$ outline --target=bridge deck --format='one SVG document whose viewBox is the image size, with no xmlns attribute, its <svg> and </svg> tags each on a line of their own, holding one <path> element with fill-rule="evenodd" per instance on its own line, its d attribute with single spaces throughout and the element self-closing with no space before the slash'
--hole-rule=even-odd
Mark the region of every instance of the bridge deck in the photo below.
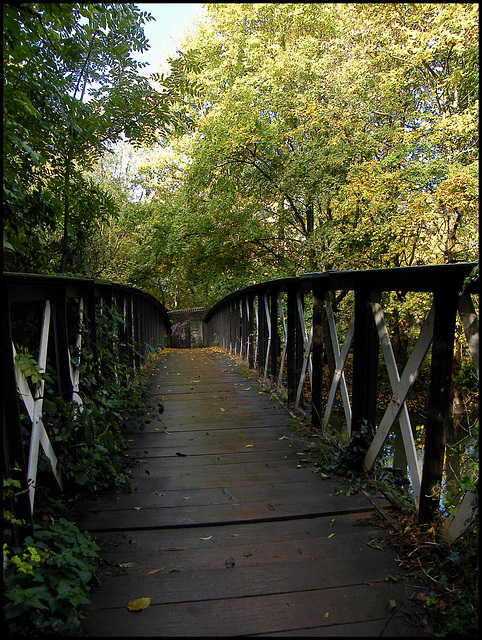
<svg viewBox="0 0 482 640">
<path fill-rule="evenodd" d="M 103 546 L 104 569 L 101 586 L 92 592 L 84 629 L 88 636 L 158 636 L 314 635 L 389 636 L 422 635 L 421 631 L 409 625 L 399 610 L 394 615 L 386 609 L 389 599 L 401 606 L 413 593 L 414 587 L 402 582 L 386 581 L 387 576 L 401 575 L 394 550 L 386 544 L 387 533 L 371 504 L 363 495 L 348 496 L 336 490 L 343 485 L 336 479 L 323 479 L 300 461 L 308 444 L 290 429 L 291 416 L 252 381 L 245 379 L 227 356 L 211 349 L 167 350 L 152 377 L 151 403 L 154 408 L 162 396 L 166 410 L 157 420 L 154 416 L 144 431 L 129 434 L 130 455 L 135 461 L 130 493 L 112 493 L 91 500 L 77 523 L 94 533 Z M 147 597 L 152 601 L 147 609 L 133 613 L 126 608 L 130 600 Z"/>
</svg>

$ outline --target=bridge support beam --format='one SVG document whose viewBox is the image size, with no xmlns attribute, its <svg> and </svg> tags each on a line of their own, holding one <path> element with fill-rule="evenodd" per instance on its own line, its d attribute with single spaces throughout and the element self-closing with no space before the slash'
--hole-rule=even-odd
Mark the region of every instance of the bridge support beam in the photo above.
<svg viewBox="0 0 482 640">
<path fill-rule="evenodd" d="M 453 349 L 457 308 L 457 291 L 453 290 L 449 292 L 438 290 L 434 292 L 434 332 L 432 346 L 431 367 L 424 453 L 424 458 L 418 519 L 419 524 L 425 524 L 432 521 L 439 508 L 441 486 L 443 473 L 445 452 L 447 422 L 450 417 L 451 391 L 451 381 L 453 361 Z"/>
<path fill-rule="evenodd" d="M 311 420 L 313 428 L 317 429 L 321 427 L 323 414 L 322 403 L 323 348 L 323 333 L 322 328 L 324 308 L 324 289 L 316 283 L 313 288 L 313 328 L 312 351 L 312 397 Z"/>
<path fill-rule="evenodd" d="M 352 417 L 351 434 L 356 440 L 358 449 L 365 449 L 365 453 L 360 452 L 361 457 L 360 464 L 362 469 L 362 460 L 368 449 L 372 438 L 366 428 L 375 430 L 378 374 L 378 362 L 379 340 L 378 334 L 370 306 L 370 291 L 363 289 L 355 290 L 355 316 L 353 348 L 353 380 L 352 403 Z M 365 433 L 361 432 L 365 429 Z"/>
</svg>

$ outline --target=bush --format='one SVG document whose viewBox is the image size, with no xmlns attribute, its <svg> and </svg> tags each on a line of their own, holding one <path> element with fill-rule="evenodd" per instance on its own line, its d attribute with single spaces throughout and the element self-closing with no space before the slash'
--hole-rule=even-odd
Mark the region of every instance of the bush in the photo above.
<svg viewBox="0 0 482 640">
<path fill-rule="evenodd" d="M 78 635 L 81 629 L 81 615 L 79 605 L 89 603 L 88 594 L 93 576 L 94 560 L 98 554 L 99 548 L 87 532 L 81 533 L 75 525 L 63 518 L 45 527 L 34 525 L 35 540 L 28 536 L 21 547 L 10 548 L 8 542 L 4 543 L 4 617 L 9 635 Z M 11 531 L 7 529 L 4 534 L 7 539 L 11 537 Z"/>
</svg>

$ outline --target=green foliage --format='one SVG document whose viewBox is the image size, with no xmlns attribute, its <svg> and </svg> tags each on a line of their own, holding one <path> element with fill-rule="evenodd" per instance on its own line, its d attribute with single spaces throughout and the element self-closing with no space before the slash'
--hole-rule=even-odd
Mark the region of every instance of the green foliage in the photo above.
<svg viewBox="0 0 482 640">
<path fill-rule="evenodd" d="M 476 523 L 459 539 L 453 545 L 437 544 L 425 545 L 422 540 L 413 552 L 416 556 L 418 579 L 427 586 L 420 596 L 424 603 L 424 623 L 431 634 L 438 636 L 448 636 L 477 637 L 479 630 L 479 539 L 478 523 Z"/>
<path fill-rule="evenodd" d="M 74 354 L 73 363 L 80 372 L 82 405 L 64 399 L 55 394 L 55 375 L 42 374 L 35 360 L 26 349 L 18 349 L 17 363 L 33 385 L 44 381 L 43 422 L 57 457 L 67 495 L 98 491 L 111 486 L 127 486 L 122 454 L 125 444 L 123 428 L 129 421 L 145 412 L 144 400 L 148 382 L 147 377 L 148 366 L 136 373 L 120 356 L 117 328 L 122 319 L 113 308 L 105 307 L 99 318 L 97 329 L 97 352 L 100 360 L 93 362 L 93 353 L 86 349 Z M 81 631 L 81 605 L 89 602 L 88 593 L 93 579 L 98 548 L 88 533 L 83 533 L 63 516 L 66 511 L 65 503 L 56 498 L 45 479 L 51 477 L 50 462 L 40 452 L 36 488 L 34 536 L 26 538 L 21 548 L 14 545 L 14 534 L 25 524 L 4 507 L 5 544 L 4 549 L 4 617 L 10 635 L 79 635 Z M 4 501 L 15 499 L 21 485 L 12 468 L 9 477 L 4 477 Z M 24 431 L 25 444 L 29 443 L 30 431 L 27 420 Z"/>
<path fill-rule="evenodd" d="M 317 270 L 384 267 L 467 260 L 477 257 L 478 157 L 478 7 L 468 4 L 288 4 L 206 4 L 206 17 L 188 37 L 166 71 L 144 79 L 130 53 L 148 48 L 142 26 L 152 18 L 133 4 L 34 3 L 26 6 L 8 3 L 4 6 L 4 225 L 5 267 L 9 270 L 47 272 L 67 271 L 92 276 L 102 276 L 143 287 L 173 307 L 208 305 L 228 291 L 259 280 Z M 105 160 L 123 139 L 133 144 L 125 173 Z"/>
<path fill-rule="evenodd" d="M 44 374 L 38 365 L 37 361 L 32 356 L 26 347 L 20 347 L 15 356 L 15 363 L 19 366 L 20 370 L 28 380 L 29 380 L 35 385 L 40 383 L 44 377 Z"/>
<path fill-rule="evenodd" d="M 73 354 L 74 363 L 80 374 L 80 388 L 81 406 L 74 400 L 67 401 L 54 393 L 54 388 L 47 382 L 45 386 L 44 413 L 44 424 L 57 456 L 60 470 L 68 486 L 73 490 L 81 488 L 93 492 L 115 485 L 124 485 L 128 482 L 123 470 L 123 451 L 125 447 L 123 428 L 131 418 L 143 413 L 146 382 L 142 372 L 135 373 L 130 365 L 122 359 L 117 333 L 118 326 L 123 320 L 114 309 L 108 307 L 98 316 L 97 331 L 97 349 L 98 361 L 94 361 L 91 352 L 85 348 L 80 352 Z M 47 470 L 50 464 L 44 460 Z M 37 492 L 38 499 L 43 500 Z"/>
<path fill-rule="evenodd" d="M 68 636 L 79 635 L 81 628 L 81 616 L 79 606 L 89 602 L 88 595 L 95 568 L 94 562 L 100 549 L 87 532 L 82 533 L 75 525 L 63 518 L 46 525 L 34 525 L 34 538 L 27 537 L 22 547 L 11 547 L 8 541 L 11 533 L 8 529 L 4 532 L 6 541 L 3 548 L 4 560 L 4 620 L 8 635 L 18 635 L 39 636 L 47 635 Z"/>
<path fill-rule="evenodd" d="M 149 47 L 144 35 L 143 24 L 153 18 L 133 4 L 105 3 L 35 3 L 29 4 L 5 3 L 3 7 L 4 33 L 4 234 L 10 248 L 5 265 L 9 270 L 44 272 L 73 271 L 83 273 L 85 257 L 78 253 L 78 245 L 83 245 L 93 223 L 111 210 L 106 195 L 87 181 L 82 174 L 102 152 L 124 136 L 137 144 L 152 143 L 166 133 L 172 119 L 167 115 L 168 106 L 174 99 L 175 79 L 166 80 L 171 93 L 156 91 L 138 71 L 146 64 L 136 62 L 131 56 L 132 51 L 143 51 Z"/>
</svg>

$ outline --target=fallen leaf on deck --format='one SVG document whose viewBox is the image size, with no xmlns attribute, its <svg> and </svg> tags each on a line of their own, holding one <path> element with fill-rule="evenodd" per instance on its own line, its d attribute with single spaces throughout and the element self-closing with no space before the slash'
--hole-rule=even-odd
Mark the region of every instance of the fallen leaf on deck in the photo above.
<svg viewBox="0 0 482 640">
<path fill-rule="evenodd" d="M 322 472 L 319 468 L 315 468 L 312 472 L 319 475 L 321 478 L 326 479 L 330 477 L 330 476 Z"/>
<path fill-rule="evenodd" d="M 185 500 L 187 500 L 191 499 L 191 496 L 187 496 L 182 498 Z"/>
<path fill-rule="evenodd" d="M 135 562 L 127 562 L 125 563 L 119 563 L 119 566 L 125 568 L 132 567 L 138 564 Z"/>
<path fill-rule="evenodd" d="M 212 536 L 205 537 L 201 537 L 200 539 L 205 541 L 208 540 L 212 539 L 213 536 L 211 535 Z"/>
<path fill-rule="evenodd" d="M 255 445 L 251 444 L 249 444 L 244 447 L 246 448 L 252 447 Z"/>
<path fill-rule="evenodd" d="M 329 612 L 326 612 L 324 615 L 324 617 L 325 619 L 329 617 Z"/>
<path fill-rule="evenodd" d="M 139 599 L 134 600 L 130 601 L 127 605 L 127 608 L 131 611 L 137 611 L 145 609 L 150 606 L 151 602 L 150 598 L 141 598 Z"/>
<path fill-rule="evenodd" d="M 329 535 L 328 538 L 331 538 L 335 536 L 335 534 L 333 533 Z"/>
<path fill-rule="evenodd" d="M 148 572 L 148 575 L 154 574 L 163 570 L 164 570 L 164 567 L 160 567 L 162 568 L 155 569 Z"/>
<path fill-rule="evenodd" d="M 387 609 L 389 613 L 393 612 L 397 607 L 397 604 L 395 600 L 391 599 L 387 601 L 386 606 Z"/>
<path fill-rule="evenodd" d="M 134 510 L 141 510 L 141 507 L 134 507 Z"/>
<path fill-rule="evenodd" d="M 377 544 L 376 543 L 376 539 L 373 540 L 368 542 L 367 541 L 366 545 L 378 550 L 383 550 L 383 548 L 381 545 Z"/>
</svg>

